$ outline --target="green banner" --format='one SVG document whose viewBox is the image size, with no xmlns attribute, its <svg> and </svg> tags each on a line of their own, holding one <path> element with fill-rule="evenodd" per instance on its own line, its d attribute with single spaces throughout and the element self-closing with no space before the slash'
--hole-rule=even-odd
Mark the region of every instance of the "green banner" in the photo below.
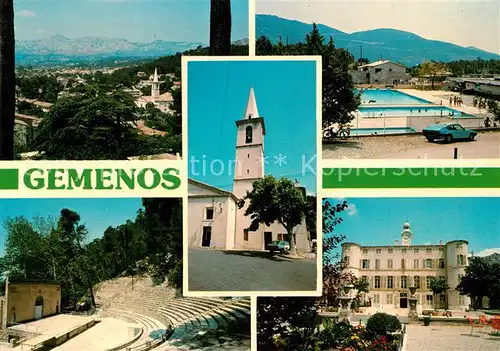
<svg viewBox="0 0 500 351">
<path fill-rule="evenodd" d="M 0 190 L 15 190 L 19 188 L 19 170 L 17 169 L 0 169 Z"/>
<path fill-rule="evenodd" d="M 323 168 L 323 189 L 346 188 L 500 188 L 500 168 L 496 167 L 464 167 L 460 168 L 448 167 L 431 167 L 429 168 L 419 167 L 413 168 Z"/>
</svg>

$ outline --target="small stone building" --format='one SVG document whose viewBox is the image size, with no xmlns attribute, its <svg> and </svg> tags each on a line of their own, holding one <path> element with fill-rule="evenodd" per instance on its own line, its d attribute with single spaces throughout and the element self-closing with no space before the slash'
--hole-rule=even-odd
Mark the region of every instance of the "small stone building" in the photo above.
<svg viewBox="0 0 500 351">
<path fill-rule="evenodd" d="M 56 282 L 18 281 L 10 281 L 6 279 L 5 296 L 0 299 L 1 322 L 2 330 L 15 323 L 22 323 L 53 315 L 60 313 L 61 293 L 61 288 L 60 283 Z"/>
</svg>

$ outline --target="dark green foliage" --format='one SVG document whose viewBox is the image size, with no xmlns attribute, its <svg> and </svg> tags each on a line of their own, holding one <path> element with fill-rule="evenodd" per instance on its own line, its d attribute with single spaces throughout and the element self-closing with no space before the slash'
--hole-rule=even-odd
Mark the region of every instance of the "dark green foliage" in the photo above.
<svg viewBox="0 0 500 351">
<path fill-rule="evenodd" d="M 490 308 L 496 308 L 500 307 L 500 255 L 494 255 L 496 254 L 486 257 L 471 257 L 469 260 L 469 264 L 465 269 L 465 275 L 463 276 L 456 289 L 462 294 L 471 297 L 474 308 L 481 308 L 483 297 L 488 297 L 489 299 Z"/>
<path fill-rule="evenodd" d="M 376 313 L 368 319 L 366 327 L 368 331 L 380 336 L 385 335 L 389 333 L 395 332 L 401 329 L 401 324 L 398 318 L 395 316 L 384 313 Z"/>
<path fill-rule="evenodd" d="M 478 74 L 496 74 L 500 73 L 500 60 L 491 59 L 487 60 L 478 58 L 477 60 L 460 60 L 447 63 L 448 68 L 450 69 L 453 74 L 459 76 L 463 75 Z"/>
<path fill-rule="evenodd" d="M 64 87 L 58 82 L 55 76 L 49 75 L 32 75 L 28 76 L 21 76 L 16 78 L 16 85 L 18 89 L 18 95 L 24 98 L 40 100 L 46 102 L 53 103 L 57 101 L 58 97 L 58 93 L 62 91 Z"/>
<path fill-rule="evenodd" d="M 78 214 L 68 209 L 63 209 L 57 222 L 51 219 L 36 218 L 30 221 L 23 217 L 8 219 L 4 223 L 7 233 L 6 253 L 0 262 L 1 272 L 9 271 L 9 277 L 16 279 L 53 280 L 61 282 L 62 306 L 74 308 L 81 297 L 88 298 L 94 305 L 93 286 L 101 281 L 125 275 L 148 273 L 156 283 L 161 283 L 168 278 L 169 285 L 178 288 L 182 287 L 182 199 L 171 199 L 155 198 L 143 200 L 143 208 L 139 210 L 135 221 L 129 220 L 120 226 L 107 228 L 101 237 L 87 244 L 88 233 Z"/>
<path fill-rule="evenodd" d="M 305 38 L 305 43 L 301 43 L 286 45 L 281 41 L 274 45 L 271 42 L 268 38 L 264 37 L 259 38 L 256 43 L 256 53 L 259 55 L 316 55 L 322 57 L 322 88 L 323 104 L 322 123 L 324 128 L 336 123 L 343 124 L 349 124 L 354 118 L 353 112 L 356 111 L 360 103 L 359 95 L 354 92 L 354 86 L 349 71 L 350 66 L 355 64 L 354 57 L 346 50 L 336 48 L 331 36 L 326 44 L 325 39 L 320 33 L 316 24 L 313 24 L 312 31 Z"/>
</svg>

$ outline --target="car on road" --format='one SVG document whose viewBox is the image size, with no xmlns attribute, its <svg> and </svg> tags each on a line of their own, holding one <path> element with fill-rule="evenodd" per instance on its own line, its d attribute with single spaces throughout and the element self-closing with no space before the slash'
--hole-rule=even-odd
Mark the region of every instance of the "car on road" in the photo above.
<svg viewBox="0 0 500 351">
<path fill-rule="evenodd" d="M 288 252 L 290 250 L 290 246 L 288 242 L 286 241 L 274 241 L 269 244 L 268 244 L 267 248 L 271 253 L 275 251 L 280 251 L 278 252 L 284 253 Z"/>
<path fill-rule="evenodd" d="M 455 140 L 468 140 L 473 141 L 476 135 L 477 135 L 477 131 L 467 129 L 463 128 L 460 124 L 454 123 L 444 123 L 442 124 L 436 124 L 427 126 L 423 129 L 422 133 L 426 138 L 430 142 L 440 139 L 445 141 L 445 142 L 449 143 Z"/>
</svg>

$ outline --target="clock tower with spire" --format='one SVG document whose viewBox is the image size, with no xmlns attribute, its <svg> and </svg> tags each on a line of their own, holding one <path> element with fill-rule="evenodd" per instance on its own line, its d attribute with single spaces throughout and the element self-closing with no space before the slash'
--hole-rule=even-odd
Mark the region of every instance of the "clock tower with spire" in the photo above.
<svg viewBox="0 0 500 351">
<path fill-rule="evenodd" d="M 403 226 L 403 230 L 401 234 L 401 240 L 402 246 L 409 246 L 411 245 L 412 233 L 410 229 L 410 224 L 407 222 L 405 222 Z"/>
</svg>

